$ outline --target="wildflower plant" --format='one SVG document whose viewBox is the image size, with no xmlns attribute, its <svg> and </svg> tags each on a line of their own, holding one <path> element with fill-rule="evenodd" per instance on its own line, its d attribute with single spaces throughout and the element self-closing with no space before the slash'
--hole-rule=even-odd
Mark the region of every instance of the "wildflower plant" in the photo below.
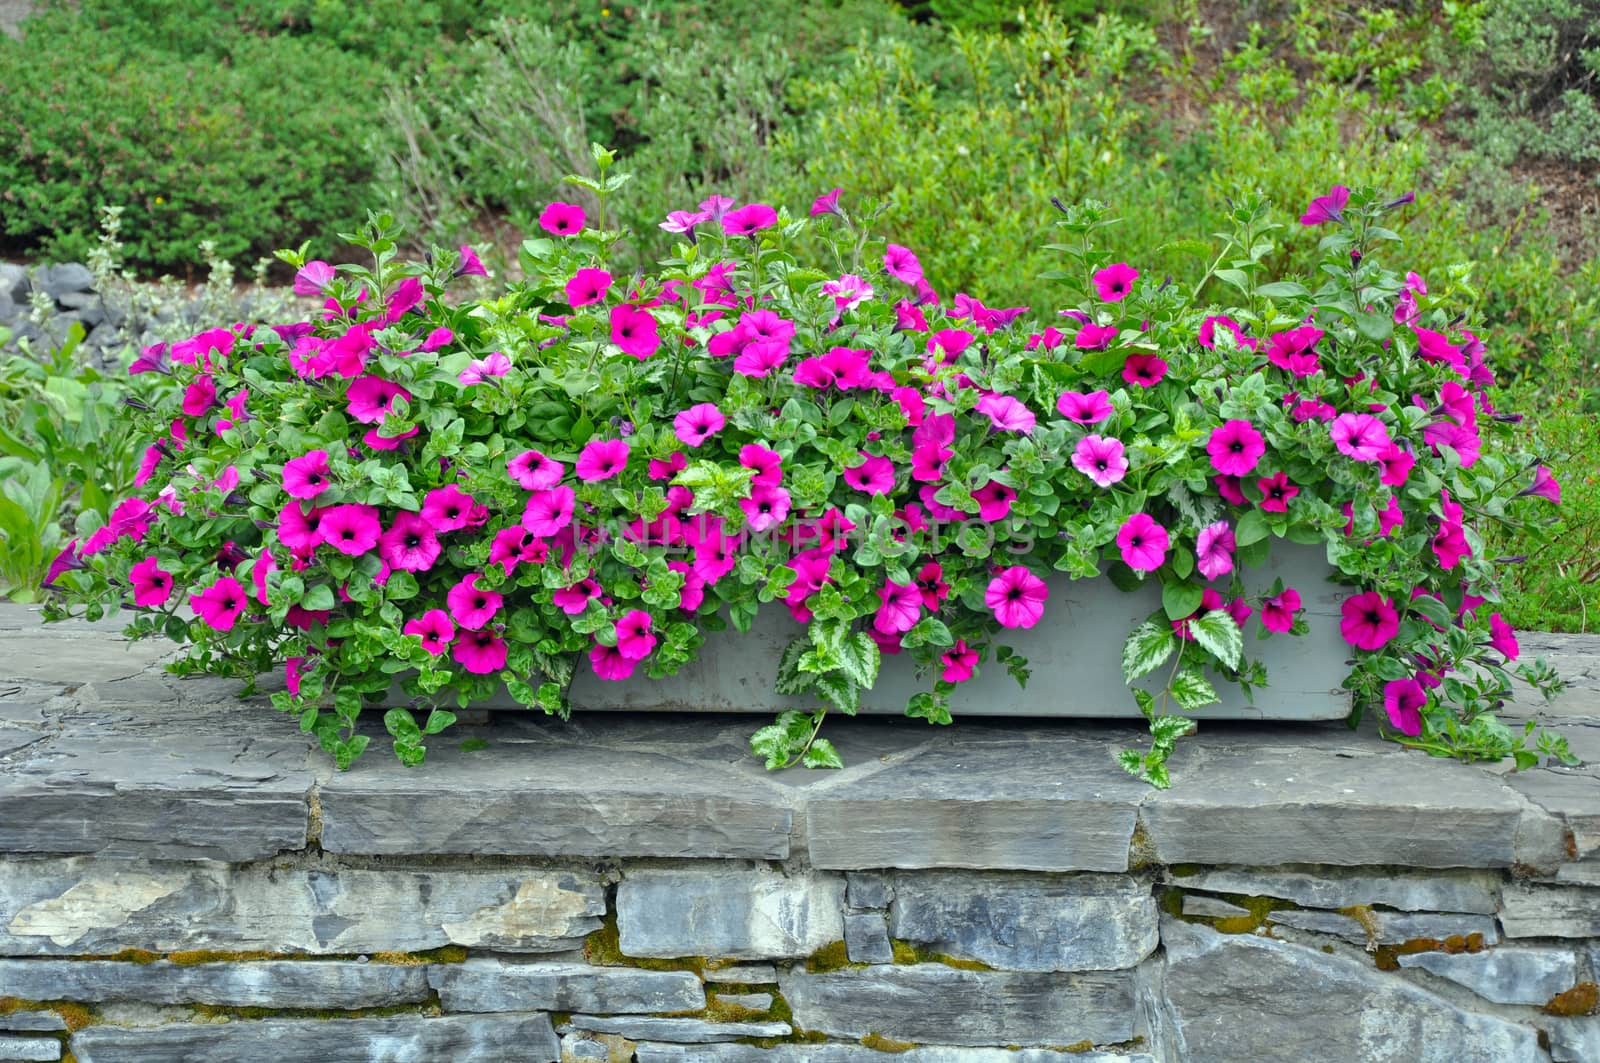
<svg viewBox="0 0 1600 1063">
<path fill-rule="evenodd" d="M 840 763 L 820 729 L 827 712 L 854 713 L 886 653 L 911 657 L 926 681 L 907 713 L 948 723 L 951 692 L 987 668 L 1028 676 L 1006 633 L 1051 623 L 1052 580 L 1108 578 L 1119 587 L 1159 586 L 1161 607 L 1129 634 L 1122 663 L 1129 684 L 1163 668 L 1160 692 L 1130 689 L 1154 733 L 1152 749 L 1121 754 L 1125 769 L 1166 786 L 1166 756 L 1223 680 L 1255 688 L 1271 680 L 1246 647 L 1306 631 L 1300 587 L 1245 594 L 1240 576 L 1286 542 L 1320 545 L 1349 592 L 1340 629 L 1353 659 L 1347 686 L 1397 740 L 1440 755 L 1537 758 L 1495 715 L 1517 674 L 1547 691 L 1557 682 L 1546 668 L 1518 663 L 1516 638 L 1497 613 L 1497 564 L 1483 555 L 1483 525 L 1539 520 L 1560 491 L 1534 456 L 1518 451 L 1515 417 L 1494 407 L 1488 355 L 1447 290 L 1435 295 L 1379 261 L 1401 247 L 1387 206 L 1367 191 L 1335 189 L 1301 219 L 1325 227 L 1316 286 L 1261 280 L 1278 226 L 1258 199 L 1240 201 L 1213 268 L 1185 284 L 1145 275 L 1104 248 L 1112 220 L 1096 203 L 1061 210 L 1060 306 L 992 308 L 970 293 L 938 291 L 911 249 L 874 240 L 834 189 L 801 214 L 714 197 L 661 223 L 680 243 L 655 274 L 618 276 L 609 265 L 622 233 L 604 228 L 604 203 L 624 182 L 597 147 L 598 180 L 575 179 L 602 204 L 597 225 L 577 205 L 553 203 L 520 253 L 521 277 L 495 298 L 454 302 L 452 285 L 484 268 L 468 247 L 402 262 L 388 217 L 343 238 L 372 252 L 373 265 L 333 267 L 285 252 L 316 312 L 271 328 L 221 327 L 144 351 L 132 368 L 147 445 L 137 490 L 57 560 L 52 613 L 133 611 L 130 633 L 189 643 L 188 669 L 244 677 L 281 670 L 287 687 L 272 696 L 345 767 L 367 744 L 357 713 L 399 684 L 413 705 L 385 715 L 400 759 L 415 764 L 458 707 L 506 688 L 523 705 L 562 715 L 577 668 L 607 680 L 669 675 L 694 658 L 708 634 L 778 609 L 803 626 L 772 678 L 778 692 L 812 698 L 814 712 L 787 711 L 751 739 L 769 767 Z M 801 261 L 791 249 L 804 231 L 826 240 L 827 260 Z M 1566 755 L 1558 738 L 1540 735 L 1538 751 Z"/>
</svg>

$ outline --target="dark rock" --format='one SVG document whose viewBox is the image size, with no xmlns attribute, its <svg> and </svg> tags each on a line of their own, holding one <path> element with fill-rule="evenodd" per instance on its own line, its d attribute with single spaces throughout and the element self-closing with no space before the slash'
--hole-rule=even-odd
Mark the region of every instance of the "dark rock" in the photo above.
<svg viewBox="0 0 1600 1063">
<path fill-rule="evenodd" d="M 875 911 L 845 913 L 844 919 L 844 938 L 849 960 L 858 963 L 881 964 L 893 962 L 893 952 L 883 912 Z"/>
<path fill-rule="evenodd" d="M 670 957 L 693 955 L 755 959 L 807 956 L 843 936 L 844 877 L 824 874 L 783 875 L 758 866 L 746 869 L 666 870 L 643 869 L 625 874 L 616 896 L 621 951 L 627 956 Z"/>
<path fill-rule="evenodd" d="M 66 295 L 92 291 L 94 286 L 94 274 L 82 263 L 66 263 L 57 265 L 40 267 L 35 273 L 34 280 L 41 290 L 59 302 Z"/>
<path fill-rule="evenodd" d="M 690 1044 L 700 1044 L 735 1041 L 741 1038 L 763 1038 L 786 1037 L 793 1032 L 790 1024 L 782 1022 L 712 1022 L 695 1018 L 665 1018 L 638 1016 L 610 1016 L 572 1015 L 569 1025 L 571 1029 L 596 1033 L 617 1034 L 634 1041 L 647 1039 Z"/>
<path fill-rule="evenodd" d="M 705 995 L 700 980 L 691 972 L 650 971 L 624 967 L 597 967 L 576 963 L 511 963 L 489 958 L 472 958 L 461 964 L 436 965 L 428 974 L 428 982 L 438 991 L 444 1009 L 451 1012 L 501 1012 L 538 1010 L 572 1012 L 633 1013 L 692 1011 L 705 1007 Z"/>
<path fill-rule="evenodd" d="M 349 1009 L 380 1007 L 423 1001 L 429 994 L 427 971 L 419 966 L 343 961 L 272 961 L 177 964 L 161 961 L 146 964 L 117 961 L 31 959 L 0 959 L 0 982 L 7 994 L 25 999 L 62 999 L 90 1002 L 137 1002 L 163 1005 L 194 1003 L 239 1007 Z"/>
</svg>

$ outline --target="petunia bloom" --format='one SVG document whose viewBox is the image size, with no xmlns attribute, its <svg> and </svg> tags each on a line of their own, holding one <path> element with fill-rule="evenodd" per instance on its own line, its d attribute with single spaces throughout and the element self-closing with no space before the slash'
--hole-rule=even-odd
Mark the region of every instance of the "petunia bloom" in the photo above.
<svg viewBox="0 0 1600 1063">
<path fill-rule="evenodd" d="M 1124 263 L 1118 263 L 1102 268 L 1093 274 L 1093 284 L 1101 300 L 1108 303 L 1122 301 L 1131 291 L 1133 282 L 1139 277 L 1139 271 Z"/>
<path fill-rule="evenodd" d="M 1253 471 L 1266 451 L 1265 440 L 1249 421 L 1236 419 L 1228 421 L 1212 431 L 1207 443 L 1207 450 L 1214 468 L 1223 475 L 1243 476 Z"/>
<path fill-rule="evenodd" d="M 286 462 L 282 474 L 282 481 L 285 492 L 292 498 L 303 499 L 315 499 L 332 485 L 328 451 L 318 449 Z"/>
<path fill-rule="evenodd" d="M 809 215 L 814 217 L 818 216 L 837 215 L 841 213 L 838 204 L 839 197 L 842 192 L 842 188 L 835 187 L 830 191 L 816 197 L 809 211 Z"/>
<path fill-rule="evenodd" d="M 726 426 L 726 418 L 713 403 L 701 403 L 677 414 L 674 420 L 674 430 L 677 438 L 687 446 L 696 449 Z"/>
<path fill-rule="evenodd" d="M 887 581 L 878 591 L 880 605 L 874 616 L 873 626 L 878 632 L 889 635 L 898 635 L 910 630 L 921 619 L 922 607 L 922 595 L 915 584 L 903 584 Z"/>
<path fill-rule="evenodd" d="M 564 237 L 582 233 L 586 220 L 586 213 L 580 206 L 559 201 L 550 203 L 540 215 L 539 223 L 542 228 L 555 235 Z"/>
<path fill-rule="evenodd" d="M 438 532 L 449 532 L 467 527 L 471 522 L 471 515 L 475 502 L 472 496 L 463 492 L 455 484 L 448 484 L 431 491 L 425 496 L 421 510 L 421 517 Z"/>
<path fill-rule="evenodd" d="M 371 505 L 353 504 L 342 504 L 321 509 L 320 532 L 322 541 L 348 556 L 357 556 L 371 550 L 377 543 L 382 531 L 377 509 Z"/>
<path fill-rule="evenodd" d="M 1196 548 L 1197 568 L 1206 579 L 1213 580 L 1234 571 L 1234 553 L 1237 548 L 1234 532 L 1226 521 L 1219 521 L 1208 525 L 1198 533 Z"/>
<path fill-rule="evenodd" d="M 1287 513 L 1289 504 L 1300 492 L 1300 488 L 1290 482 L 1286 473 L 1280 471 L 1271 476 L 1259 478 L 1256 485 L 1263 495 L 1260 507 L 1265 512 Z"/>
<path fill-rule="evenodd" d="M 661 344 L 657 321 L 648 311 L 626 304 L 619 304 L 610 310 L 611 341 L 626 353 L 642 361 L 654 356 Z"/>
<path fill-rule="evenodd" d="M 594 482 L 613 478 L 623 472 L 628 464 L 631 448 L 625 440 L 594 440 L 585 445 L 575 465 L 575 472 L 579 479 L 589 482 Z"/>
<path fill-rule="evenodd" d="M 133 592 L 134 605 L 142 607 L 154 607 L 164 604 L 170 596 L 173 588 L 171 573 L 161 568 L 157 557 L 151 554 L 130 568 L 129 579 Z"/>
<path fill-rule="evenodd" d="M 432 609 L 417 618 L 407 622 L 402 629 L 403 634 L 420 636 L 424 650 L 435 656 L 442 655 L 448 648 L 456 633 L 455 628 L 446 612 L 441 609 Z"/>
<path fill-rule="evenodd" d="M 565 466 L 535 450 L 528 450 L 519 454 L 507 463 L 508 475 L 526 490 L 545 490 L 558 484 L 565 472 Z"/>
<path fill-rule="evenodd" d="M 526 502 L 521 524 L 530 534 L 539 538 L 547 538 L 555 535 L 570 525 L 574 514 L 575 496 L 571 487 L 559 486 L 553 488 L 535 491 Z"/>
<path fill-rule="evenodd" d="M 471 386 L 483 383 L 490 379 L 504 376 L 510 372 L 512 365 L 510 358 L 502 352 L 495 351 L 480 359 L 472 359 L 458 375 L 458 380 L 462 385 Z"/>
<path fill-rule="evenodd" d="M 1123 444 L 1117 439 L 1091 434 L 1079 440 L 1072 457 L 1072 464 L 1077 470 L 1090 478 L 1097 486 L 1108 487 L 1120 481 L 1125 477 L 1128 467 Z"/>
<path fill-rule="evenodd" d="M 615 622 L 616 650 L 625 658 L 631 661 L 638 661 L 646 659 L 658 641 L 652 631 L 653 620 L 650 613 L 636 609 L 630 611 Z"/>
<path fill-rule="evenodd" d="M 483 628 L 492 620 L 503 604 L 503 596 L 496 592 L 479 588 L 476 584 L 482 577 L 482 573 L 469 573 L 451 587 L 446 596 L 451 618 L 461 628 L 471 630 Z"/>
<path fill-rule="evenodd" d="M 952 647 L 940 656 L 940 662 L 943 667 L 940 676 L 941 680 L 948 683 L 957 683 L 964 682 L 972 678 L 978 662 L 978 655 L 963 639 L 956 641 Z"/>
<path fill-rule="evenodd" d="M 778 220 L 777 212 L 772 207 L 762 204 L 749 204 L 734 210 L 729 211 L 721 216 L 720 221 L 725 232 L 731 236 L 750 235 L 776 225 Z"/>
<path fill-rule="evenodd" d="M 1024 434 L 1032 433 L 1036 425 L 1035 414 L 1023 403 L 1011 395 L 988 394 L 983 396 L 978 402 L 975 409 L 977 413 L 988 417 L 996 430 L 1018 432 Z"/>
<path fill-rule="evenodd" d="M 453 647 L 453 658 L 466 671 L 474 674 L 487 675 L 500 671 L 506 663 L 508 649 L 504 640 L 491 630 L 469 630 L 461 632 Z"/>
<path fill-rule="evenodd" d="M 979 503 L 979 520 L 992 523 L 1007 517 L 1017 496 L 1015 490 L 997 481 L 990 481 L 981 488 L 972 492 L 974 500 Z"/>
<path fill-rule="evenodd" d="M 883 457 L 869 455 L 863 452 L 861 464 L 844 468 L 844 479 L 851 488 L 872 495 L 888 494 L 893 488 L 895 481 L 895 471 L 890 459 Z"/>
<path fill-rule="evenodd" d="M 909 285 L 915 285 L 924 278 L 922 267 L 916 255 L 906 247 L 894 244 L 888 244 L 883 259 L 884 268 L 890 277 Z"/>
<path fill-rule="evenodd" d="M 1119 529 L 1116 539 L 1124 563 L 1135 570 L 1148 572 L 1160 568 L 1165 562 L 1170 540 L 1166 529 L 1143 512 L 1130 516 Z"/>
<path fill-rule="evenodd" d="M 1516 662 L 1520 653 L 1520 647 L 1513 627 L 1505 621 L 1500 613 L 1496 612 L 1490 618 L 1491 646 L 1503 654 L 1509 662 Z"/>
<path fill-rule="evenodd" d="M 1422 684 L 1415 679 L 1398 679 L 1387 682 L 1384 687 L 1384 706 L 1391 725 L 1405 735 L 1414 736 L 1421 734 L 1422 719 L 1421 711 L 1426 705 L 1428 695 Z"/>
<path fill-rule="evenodd" d="M 1309 227 L 1329 222 L 1339 222 L 1343 220 L 1342 212 L 1348 201 L 1351 191 L 1345 186 L 1335 184 L 1325 195 L 1316 197 L 1311 201 L 1304 215 L 1299 219 L 1302 224 Z"/>
<path fill-rule="evenodd" d="M 209 626 L 220 632 L 230 632 L 242 614 L 247 604 L 246 596 L 242 586 L 235 578 L 223 576 L 209 586 L 191 594 L 190 605 L 199 618 Z"/>
<path fill-rule="evenodd" d="M 1535 467 L 1534 480 L 1531 486 L 1518 493 L 1518 497 L 1530 495 L 1540 497 L 1557 504 L 1561 502 L 1560 484 L 1545 465 L 1539 465 Z"/>
<path fill-rule="evenodd" d="M 1056 407 L 1063 417 L 1078 424 L 1085 425 L 1093 425 L 1105 420 L 1114 415 L 1115 410 L 1106 391 L 1098 390 L 1088 393 L 1069 391 L 1060 394 Z"/>
<path fill-rule="evenodd" d="M 570 305 L 575 308 L 590 305 L 603 300 L 613 281 L 612 275 L 604 269 L 585 268 L 577 271 L 564 287 Z"/>
<path fill-rule="evenodd" d="M 1165 376 L 1169 367 L 1166 361 L 1154 355 L 1142 354 L 1134 354 L 1127 357 L 1122 370 L 1122 377 L 1128 384 L 1148 388 L 1156 386 Z"/>
<path fill-rule="evenodd" d="M 412 572 L 426 571 L 432 567 L 441 552 L 441 546 L 435 532 L 435 526 L 425 513 L 417 514 L 402 511 L 396 514 L 389 528 L 383 532 L 378 541 L 379 556 L 391 569 Z"/>
<path fill-rule="evenodd" d="M 299 269 L 294 277 L 293 288 L 294 294 L 306 297 L 313 297 L 321 294 L 335 276 L 335 268 L 324 261 L 312 260 Z"/>
<path fill-rule="evenodd" d="M 1265 600 L 1261 608 L 1261 622 L 1263 627 L 1270 631 L 1281 633 L 1289 632 L 1293 626 L 1296 613 L 1302 608 L 1302 600 L 1298 591 L 1293 588 L 1285 588 L 1281 593 Z"/>
<path fill-rule="evenodd" d="M 635 670 L 636 662 L 622 655 L 618 648 L 596 643 L 591 649 L 589 655 L 592 669 L 598 678 L 609 681 L 620 681 L 629 678 Z"/>
<path fill-rule="evenodd" d="M 1006 628 L 1032 628 L 1042 617 L 1049 594 L 1046 583 L 1024 566 L 1013 566 L 1000 569 L 985 589 L 985 604 L 994 612 L 997 623 Z"/>
<path fill-rule="evenodd" d="M 1342 605 L 1341 634 L 1347 643 L 1358 649 L 1374 651 L 1386 646 L 1399 632 L 1399 616 L 1392 599 L 1384 596 L 1375 590 L 1348 597 Z"/>
<path fill-rule="evenodd" d="M 1346 413 L 1337 416 L 1330 429 L 1330 437 L 1339 451 L 1357 461 L 1368 462 L 1379 461 L 1393 445 L 1385 426 L 1378 418 L 1369 414 Z"/>
</svg>

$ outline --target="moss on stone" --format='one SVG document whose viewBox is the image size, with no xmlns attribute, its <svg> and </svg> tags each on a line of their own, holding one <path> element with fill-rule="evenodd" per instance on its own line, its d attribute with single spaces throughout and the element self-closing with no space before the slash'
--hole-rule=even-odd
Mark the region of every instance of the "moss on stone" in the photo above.
<svg viewBox="0 0 1600 1063">
<path fill-rule="evenodd" d="M 1094 1044 L 1092 1040 L 1087 1039 L 1071 1044 L 1062 1046 L 1061 1050 L 1068 1053 L 1077 1054 L 1083 1054 L 1094 1050 Z"/>
<path fill-rule="evenodd" d="M 1555 1016 L 1569 1017 L 1586 1016 L 1600 1012 L 1600 987 L 1593 982 L 1583 982 L 1568 990 L 1554 996 L 1542 1007 L 1545 1013 Z"/>
<path fill-rule="evenodd" d="M 207 1018 L 249 1021 L 268 1019 L 316 1019 L 320 1020 L 377 1018 L 404 1015 L 438 1016 L 444 1013 L 435 999 L 429 1002 L 401 1004 L 363 1009 L 293 1009 L 196 1004 L 192 1006 L 196 1014 Z"/>
<path fill-rule="evenodd" d="M 447 945 L 435 949 L 416 952 L 378 952 L 369 954 L 369 958 L 375 962 L 409 966 L 417 966 L 429 964 L 457 964 L 465 962 L 468 956 L 468 951 L 465 947 L 457 945 Z"/>
<path fill-rule="evenodd" d="M 97 1020 L 94 1007 L 75 1002 L 63 1001 L 35 1001 L 9 996 L 0 996 L 0 1015 L 14 1013 L 20 1011 L 51 1011 L 58 1015 L 66 1024 L 70 1033 L 94 1024 Z"/>
<path fill-rule="evenodd" d="M 1441 939 L 1423 938 L 1411 939 L 1396 945 L 1378 945 L 1374 951 L 1375 965 L 1386 972 L 1400 970 L 1399 956 L 1439 950 L 1448 953 L 1477 953 L 1487 946 L 1483 934 L 1475 933 L 1467 935 L 1454 935 Z"/>
<path fill-rule="evenodd" d="M 648 958 L 627 956 L 620 948 L 620 932 L 614 906 L 609 904 L 600 927 L 584 938 L 584 951 L 587 962 L 599 966 L 618 966 L 657 971 L 688 971 L 703 976 L 708 963 L 706 957 Z"/>
<path fill-rule="evenodd" d="M 917 1046 L 913 1043 L 905 1042 L 890 1039 L 875 1032 L 870 1032 L 859 1040 L 864 1047 L 880 1052 L 895 1054 L 908 1052 Z"/>
<path fill-rule="evenodd" d="M 175 965 L 184 966 L 192 966 L 210 963 L 235 962 L 251 962 L 267 960 L 302 959 L 306 957 L 262 951 L 231 952 L 208 950 L 187 950 L 169 953 L 164 956 L 154 956 L 155 960 L 163 958 Z"/>
<path fill-rule="evenodd" d="M 823 946 L 804 960 L 805 969 L 810 973 L 825 973 L 838 970 L 864 967 L 864 964 L 852 963 L 849 959 L 846 944 L 842 939 Z"/>
</svg>

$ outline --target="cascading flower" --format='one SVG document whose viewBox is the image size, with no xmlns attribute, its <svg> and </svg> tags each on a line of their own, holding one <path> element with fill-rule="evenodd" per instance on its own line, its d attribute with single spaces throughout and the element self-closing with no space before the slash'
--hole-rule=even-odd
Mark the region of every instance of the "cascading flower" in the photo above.
<svg viewBox="0 0 1600 1063">
<path fill-rule="evenodd" d="M 528 450 L 522 452 L 508 462 L 507 469 L 511 479 L 529 491 L 546 490 L 557 485 L 565 473 L 565 466 L 536 450 Z"/>
<path fill-rule="evenodd" d="M 1118 439 L 1091 433 L 1078 441 L 1071 460 L 1074 467 L 1101 488 L 1108 487 L 1122 480 L 1128 471 L 1128 465 L 1123 444 Z"/>
<path fill-rule="evenodd" d="M 129 582 L 133 592 L 133 601 L 136 606 L 149 608 L 162 605 L 167 601 L 173 591 L 173 578 L 171 573 L 160 567 L 159 558 L 151 555 L 133 565 L 129 573 Z"/>
<path fill-rule="evenodd" d="M 692 448 L 698 448 L 726 426 L 726 419 L 716 405 L 711 403 L 701 403 L 677 414 L 674 420 L 674 430 L 677 437 L 683 444 Z"/>
<path fill-rule="evenodd" d="M 316 498 L 332 486 L 328 452 L 318 448 L 285 463 L 282 474 L 282 484 L 285 491 L 291 498 L 308 500 Z"/>
<path fill-rule="evenodd" d="M 1561 503 L 1561 496 L 1560 485 L 1547 467 L 1543 465 L 1536 465 L 1533 483 L 1527 488 L 1518 493 L 1519 497 L 1524 496 L 1536 496 L 1557 504 Z"/>
<path fill-rule="evenodd" d="M 446 611 L 439 609 L 433 609 L 403 624 L 402 634 L 420 636 L 424 650 L 435 656 L 439 656 L 445 653 L 457 633 Z"/>
<path fill-rule="evenodd" d="M 636 662 L 624 656 L 617 647 L 604 645 L 597 642 L 590 650 L 589 654 L 592 670 L 599 679 L 609 681 L 622 681 L 631 677 L 636 667 Z"/>
<path fill-rule="evenodd" d="M 473 572 L 466 575 L 447 592 L 446 599 L 452 621 L 460 628 L 470 631 L 485 628 L 502 607 L 504 599 L 500 593 L 479 588 L 476 583 L 484 577 L 482 573 Z"/>
<path fill-rule="evenodd" d="M 616 621 L 614 628 L 617 652 L 627 660 L 637 662 L 647 658 L 657 644 L 657 639 L 652 630 L 654 620 L 649 613 L 636 609 L 628 612 Z"/>
<path fill-rule="evenodd" d="M 846 466 L 843 475 L 847 484 L 854 489 L 870 495 L 886 494 L 893 489 L 895 481 L 895 471 L 892 463 L 888 458 L 861 453 L 862 461 L 854 466 Z"/>
<path fill-rule="evenodd" d="M 1036 426 L 1036 416 L 1027 406 L 1013 396 L 996 394 L 988 394 L 980 398 L 976 406 L 976 412 L 989 418 L 995 430 L 1030 434 Z"/>
<path fill-rule="evenodd" d="M 1505 621 L 1500 613 L 1496 612 L 1490 615 L 1491 646 L 1505 656 L 1507 662 L 1515 662 L 1520 654 L 1520 647 L 1513 628 L 1509 623 Z"/>
<path fill-rule="evenodd" d="M 414 572 L 427 571 L 437 560 L 442 549 L 435 533 L 436 525 L 429 519 L 425 508 L 423 513 L 417 514 L 402 511 L 396 514 L 387 530 L 378 539 L 379 556 L 391 569 Z"/>
<path fill-rule="evenodd" d="M 510 358 L 502 352 L 492 352 L 483 358 L 471 360 L 458 376 L 458 381 L 465 386 L 471 386 L 481 384 L 492 379 L 505 376 L 510 372 L 512 365 Z"/>
<path fill-rule="evenodd" d="M 762 204 L 749 204 L 743 207 L 728 211 L 720 216 L 720 222 L 725 233 L 730 236 L 748 236 L 777 225 L 778 217 L 776 210 L 770 206 Z"/>
<path fill-rule="evenodd" d="M 581 233 L 586 223 L 586 213 L 579 205 L 556 201 L 549 204 L 540 214 L 539 223 L 544 230 L 558 236 L 566 237 Z"/>
<path fill-rule="evenodd" d="M 978 653 L 969 647 L 965 639 L 955 641 L 951 648 L 940 656 L 941 669 L 940 678 L 945 683 L 961 683 L 971 679 L 978 665 Z"/>
<path fill-rule="evenodd" d="M 1124 563 L 1136 571 L 1153 571 L 1161 567 L 1165 562 L 1170 540 L 1167 530 L 1148 515 L 1141 512 L 1130 516 L 1119 528 L 1116 539 Z"/>
<path fill-rule="evenodd" d="M 495 631 L 485 629 L 461 631 L 452 646 L 452 658 L 467 672 L 480 675 L 494 674 L 504 668 L 508 654 L 507 644 Z"/>
<path fill-rule="evenodd" d="M 394 409 L 395 403 L 400 400 L 410 402 L 412 394 L 402 386 L 374 376 L 364 376 L 352 381 L 346 394 L 347 402 L 346 412 L 356 420 L 364 424 L 381 423 Z"/>
<path fill-rule="evenodd" d="M 472 496 L 462 491 L 454 484 L 448 484 L 431 491 L 425 496 L 421 509 L 421 518 L 437 532 L 449 532 L 462 529 L 472 524 L 472 513 L 476 503 Z"/>
<path fill-rule="evenodd" d="M 1300 492 L 1300 488 L 1290 482 L 1287 473 L 1280 471 L 1270 476 L 1259 478 L 1256 486 L 1263 496 L 1260 507 L 1265 512 L 1288 513 L 1289 504 Z"/>
<path fill-rule="evenodd" d="M 756 486 L 778 486 L 782 481 L 782 456 L 777 452 L 757 444 L 746 444 L 740 450 L 738 457 L 739 464 L 743 467 L 755 470 L 755 474 L 752 478 L 752 484 Z"/>
<path fill-rule="evenodd" d="M 1064 392 L 1058 397 L 1057 408 L 1063 417 L 1079 425 L 1093 426 L 1115 415 L 1115 409 L 1110 400 L 1109 394 L 1103 389 L 1088 393 L 1070 391 Z"/>
<path fill-rule="evenodd" d="M 914 286 L 925 277 L 922 267 L 916 255 L 906 247 L 891 243 L 887 245 L 883 259 L 885 271 L 889 276 L 908 285 Z"/>
<path fill-rule="evenodd" d="M 1134 354 L 1126 359 L 1121 376 L 1128 384 L 1146 388 L 1153 388 L 1163 380 L 1169 368 L 1166 361 L 1154 355 Z"/>
<path fill-rule="evenodd" d="M 746 516 L 746 524 L 751 532 L 763 532 L 780 525 L 788 516 L 791 499 L 789 492 L 781 487 L 753 485 L 749 497 L 740 500 L 740 506 Z"/>
<path fill-rule="evenodd" d="M 1315 197 L 1310 203 L 1305 213 L 1300 219 L 1301 224 L 1309 227 L 1331 222 L 1339 222 L 1343 220 L 1343 211 L 1350 197 L 1350 191 L 1346 186 L 1334 184 L 1325 195 Z"/>
<path fill-rule="evenodd" d="M 661 343 L 656 318 L 647 311 L 625 303 L 613 307 L 610 312 L 611 341 L 626 353 L 642 361 L 652 357 L 659 350 Z"/>
<path fill-rule="evenodd" d="M 1235 419 L 1228 421 L 1212 431 L 1207 443 L 1207 450 L 1214 468 L 1223 475 L 1244 476 L 1253 471 L 1266 451 L 1265 440 L 1249 421 Z"/>
<path fill-rule="evenodd" d="M 1422 709 L 1427 705 L 1428 693 L 1416 679 L 1396 679 L 1386 683 L 1383 689 L 1385 710 L 1391 725 L 1406 736 L 1417 736 L 1422 732 Z"/>
<path fill-rule="evenodd" d="M 320 531 L 321 540 L 341 553 L 351 556 L 358 556 L 372 549 L 377 545 L 382 529 L 377 509 L 369 505 L 349 503 L 327 507 L 321 510 Z"/>
<path fill-rule="evenodd" d="M 1011 566 L 1000 569 L 987 586 L 985 592 L 985 603 L 994 613 L 996 621 L 1004 628 L 1032 628 L 1042 618 L 1049 593 L 1046 583 L 1024 566 Z"/>
<path fill-rule="evenodd" d="M 1299 592 L 1293 588 L 1286 588 L 1280 593 L 1265 600 L 1261 608 L 1261 625 L 1269 631 L 1280 633 L 1288 633 L 1293 627 L 1296 615 L 1302 607 L 1302 601 Z"/>
<path fill-rule="evenodd" d="M 921 619 L 922 607 L 922 594 L 915 584 L 903 584 L 887 581 L 877 590 L 880 605 L 874 616 L 873 626 L 878 632 L 888 635 L 898 635 L 910 630 Z"/>
<path fill-rule="evenodd" d="M 991 480 L 982 487 L 972 492 L 973 498 L 979 505 L 979 519 L 990 524 L 1004 519 L 1009 515 L 1017 494 L 1015 490 L 999 482 Z"/>
<path fill-rule="evenodd" d="M 1357 649 L 1374 651 L 1384 648 L 1399 632 L 1399 615 L 1392 600 L 1376 591 L 1368 591 L 1346 598 L 1341 607 L 1341 634 L 1346 642 Z"/>
<path fill-rule="evenodd" d="M 190 606 L 202 622 L 219 632 L 231 631 L 248 606 L 243 586 L 233 577 L 224 576 L 189 596 Z"/>
<path fill-rule="evenodd" d="M 569 526 L 573 519 L 576 501 L 574 492 L 570 487 L 558 486 L 553 488 L 537 490 L 526 501 L 521 525 L 529 534 L 542 539 L 554 536 Z"/>
<path fill-rule="evenodd" d="M 1131 292 L 1133 283 L 1140 275 L 1138 271 L 1126 263 L 1118 263 L 1102 268 L 1093 274 L 1093 284 L 1100 299 L 1105 302 L 1112 303 L 1121 301 Z"/>
<path fill-rule="evenodd" d="M 1199 532 L 1196 544 L 1196 567 L 1207 580 L 1215 580 L 1234 570 L 1234 554 L 1237 548 L 1234 531 L 1226 521 L 1219 521 L 1208 525 Z"/>
<path fill-rule="evenodd" d="M 584 268 L 578 270 L 566 284 L 564 290 L 570 304 L 574 309 L 602 302 L 613 282 L 613 276 L 606 270 L 594 268 Z"/>
<path fill-rule="evenodd" d="M 1336 417 L 1330 429 L 1330 436 L 1339 452 L 1357 461 L 1366 462 L 1380 461 L 1394 445 L 1384 424 L 1375 415 L 1347 413 Z"/>
<path fill-rule="evenodd" d="M 629 460 L 632 447 L 624 440 L 594 440 L 585 445 L 575 465 L 575 473 L 581 481 L 594 482 L 613 478 L 624 472 Z"/>
</svg>

